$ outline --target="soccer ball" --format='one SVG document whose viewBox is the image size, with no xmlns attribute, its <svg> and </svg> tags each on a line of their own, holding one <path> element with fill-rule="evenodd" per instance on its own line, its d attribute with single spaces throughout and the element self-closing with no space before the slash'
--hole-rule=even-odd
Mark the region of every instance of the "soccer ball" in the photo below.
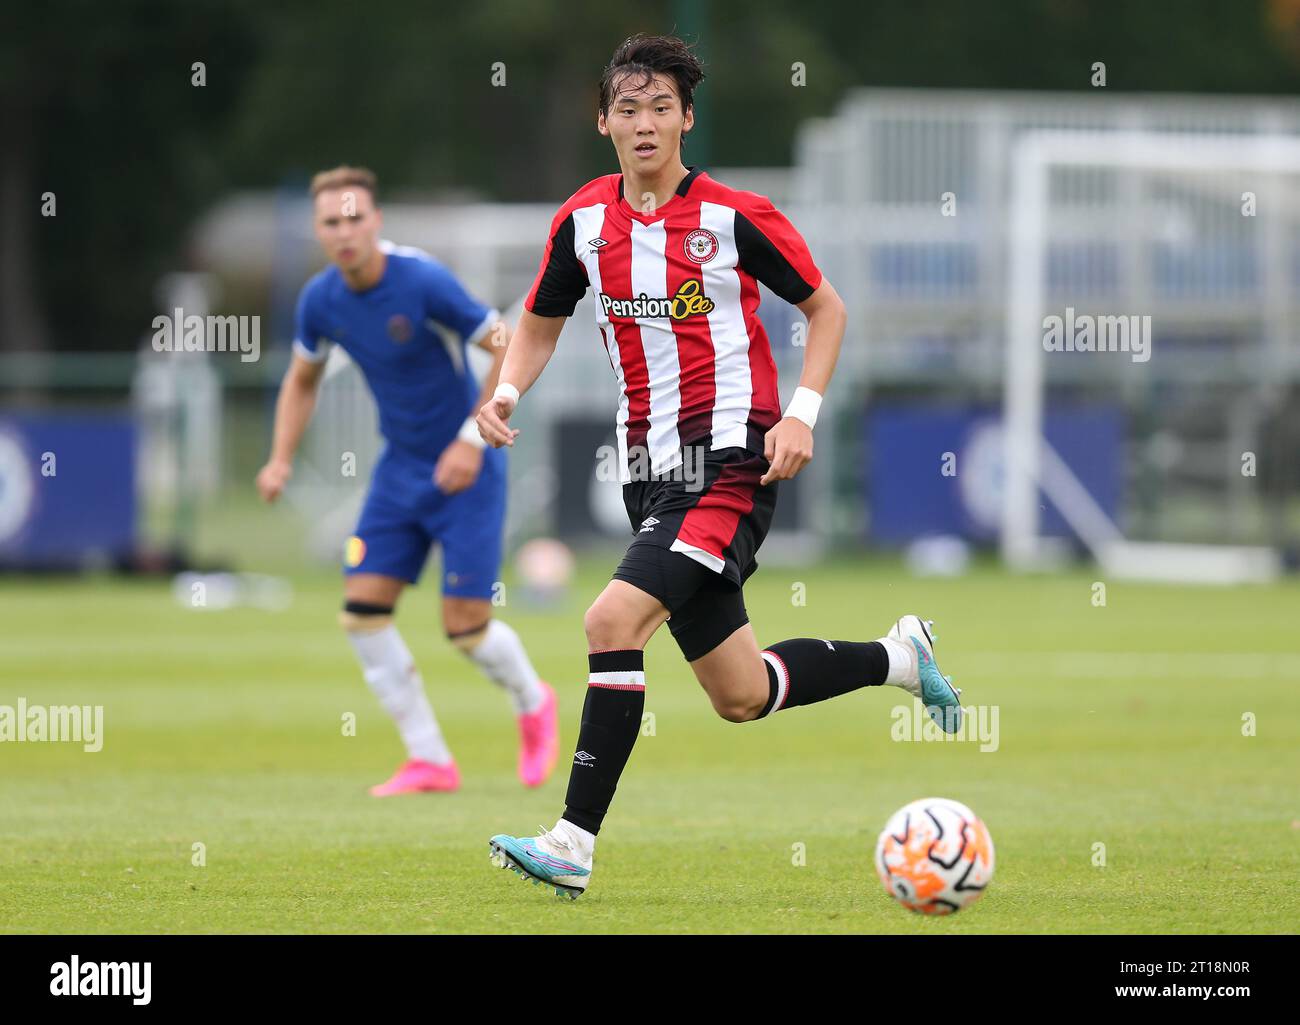
<svg viewBox="0 0 1300 1025">
<path fill-rule="evenodd" d="M 536 538 L 527 542 L 520 548 L 516 558 L 516 567 L 525 587 L 533 597 L 544 600 L 558 598 L 572 580 L 575 569 L 575 559 L 569 548 L 562 542 L 549 538 Z"/>
<path fill-rule="evenodd" d="M 977 901 L 994 874 L 994 848 L 988 829 L 967 806 L 945 798 L 927 798 L 912 802 L 895 812 L 879 836 L 875 851 L 875 868 L 886 891 L 909 910 L 936 915 L 951 914 Z"/>
</svg>

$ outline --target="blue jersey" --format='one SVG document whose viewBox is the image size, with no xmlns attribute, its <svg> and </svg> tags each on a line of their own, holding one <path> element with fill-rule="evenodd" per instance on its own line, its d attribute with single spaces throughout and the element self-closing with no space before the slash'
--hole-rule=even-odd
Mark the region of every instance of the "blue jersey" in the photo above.
<svg viewBox="0 0 1300 1025">
<path fill-rule="evenodd" d="M 393 450 L 431 464 L 454 439 L 476 402 L 479 389 L 467 361 L 468 346 L 478 342 L 500 315 L 471 297 L 448 269 L 420 250 L 384 242 L 380 244 L 387 257 L 382 279 L 367 291 L 353 291 L 333 264 L 312 278 L 303 288 L 297 305 L 295 351 L 314 363 L 326 359 L 330 344 L 339 344 L 362 371 L 378 407 L 380 432 Z"/>
</svg>

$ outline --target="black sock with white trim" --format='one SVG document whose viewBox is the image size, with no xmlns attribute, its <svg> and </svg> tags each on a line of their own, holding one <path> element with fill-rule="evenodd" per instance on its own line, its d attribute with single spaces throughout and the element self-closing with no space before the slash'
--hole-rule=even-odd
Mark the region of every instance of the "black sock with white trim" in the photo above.
<svg viewBox="0 0 1300 1025">
<path fill-rule="evenodd" d="M 629 649 L 589 653 L 589 688 L 585 700 L 576 752 L 571 770 L 563 819 L 594 835 L 598 834 L 621 775 L 640 731 L 645 695 L 643 650 Z"/>
<path fill-rule="evenodd" d="M 769 699 L 759 718 L 781 709 L 816 703 L 863 687 L 884 684 L 889 671 L 888 653 L 879 641 L 859 642 L 800 638 L 782 641 L 761 652 L 767 668 L 769 684 Z"/>
</svg>

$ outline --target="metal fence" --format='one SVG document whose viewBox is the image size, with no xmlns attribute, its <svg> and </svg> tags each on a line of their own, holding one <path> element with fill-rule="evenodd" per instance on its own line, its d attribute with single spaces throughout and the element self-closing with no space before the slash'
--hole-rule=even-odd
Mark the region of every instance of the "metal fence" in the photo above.
<svg viewBox="0 0 1300 1025">
<path fill-rule="evenodd" d="M 1227 136 L 1300 135 L 1300 101 L 1117 95 L 1099 89 L 1086 95 L 868 90 L 849 93 L 833 116 L 803 125 L 791 169 L 710 169 L 722 182 L 771 195 L 807 239 L 819 264 L 846 300 L 851 315 L 837 375 L 818 432 L 818 453 L 798 498 L 805 535 L 815 540 L 860 541 L 866 521 L 863 481 L 870 471 L 860 423 L 869 400 L 885 395 L 1000 404 L 1004 371 L 1013 153 L 1018 140 L 1036 131 L 1156 131 Z M 1048 306 L 1152 315 L 1164 354 L 1138 378 L 1080 360 L 1052 364 L 1049 387 L 1119 398 L 1130 412 L 1128 525 L 1139 535 L 1283 540 L 1293 528 L 1297 482 L 1284 469 L 1296 437 L 1300 281 L 1300 192 L 1295 175 L 1161 174 L 1082 166 L 1051 174 L 1043 271 Z M 311 232 L 309 203 L 283 193 L 232 196 L 195 229 L 193 252 L 221 285 L 213 309 L 269 312 L 264 360 L 252 367 L 222 364 L 229 414 L 212 429 L 247 448 L 270 436 L 270 390 L 288 359 L 293 297 L 320 259 Z M 389 200 L 385 205 L 387 237 L 426 249 L 452 269 L 474 293 L 506 311 L 516 306 L 533 280 L 556 204 L 435 204 Z M 546 378 L 520 410 L 521 443 L 514 455 L 511 530 L 518 537 L 555 528 L 556 425 L 576 412 L 614 415 L 615 385 L 589 310 L 581 305 L 566 330 Z M 377 446 L 374 410 L 354 368 L 331 377 L 295 483 L 319 552 L 330 551 L 351 517 Z M 766 294 L 761 310 L 788 399 L 802 358 L 795 311 Z M 1231 456 L 1250 447 L 1273 472 L 1243 480 Z M 246 477 L 259 452 L 236 453 L 226 444 L 221 462 Z M 34 372 L 33 383 L 57 393 L 57 367 Z M 339 452 L 357 453 L 357 477 L 339 474 Z M 218 482 L 222 488 L 249 488 L 243 478 Z"/>
</svg>

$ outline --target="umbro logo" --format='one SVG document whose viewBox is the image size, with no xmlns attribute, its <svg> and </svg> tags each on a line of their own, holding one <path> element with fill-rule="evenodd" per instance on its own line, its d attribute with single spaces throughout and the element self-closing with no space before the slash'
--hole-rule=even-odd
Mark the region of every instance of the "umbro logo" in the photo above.
<svg viewBox="0 0 1300 1025">
<path fill-rule="evenodd" d="M 656 518 L 652 516 L 644 520 L 639 531 L 641 533 L 653 531 L 654 528 L 660 521 Z"/>
<path fill-rule="evenodd" d="M 579 750 L 574 754 L 574 763 L 580 765 L 590 765 L 596 761 L 596 757 L 585 751 Z"/>
<path fill-rule="evenodd" d="M 596 249 L 598 249 L 608 244 L 607 240 L 599 237 L 589 240 L 589 245 Z"/>
</svg>

